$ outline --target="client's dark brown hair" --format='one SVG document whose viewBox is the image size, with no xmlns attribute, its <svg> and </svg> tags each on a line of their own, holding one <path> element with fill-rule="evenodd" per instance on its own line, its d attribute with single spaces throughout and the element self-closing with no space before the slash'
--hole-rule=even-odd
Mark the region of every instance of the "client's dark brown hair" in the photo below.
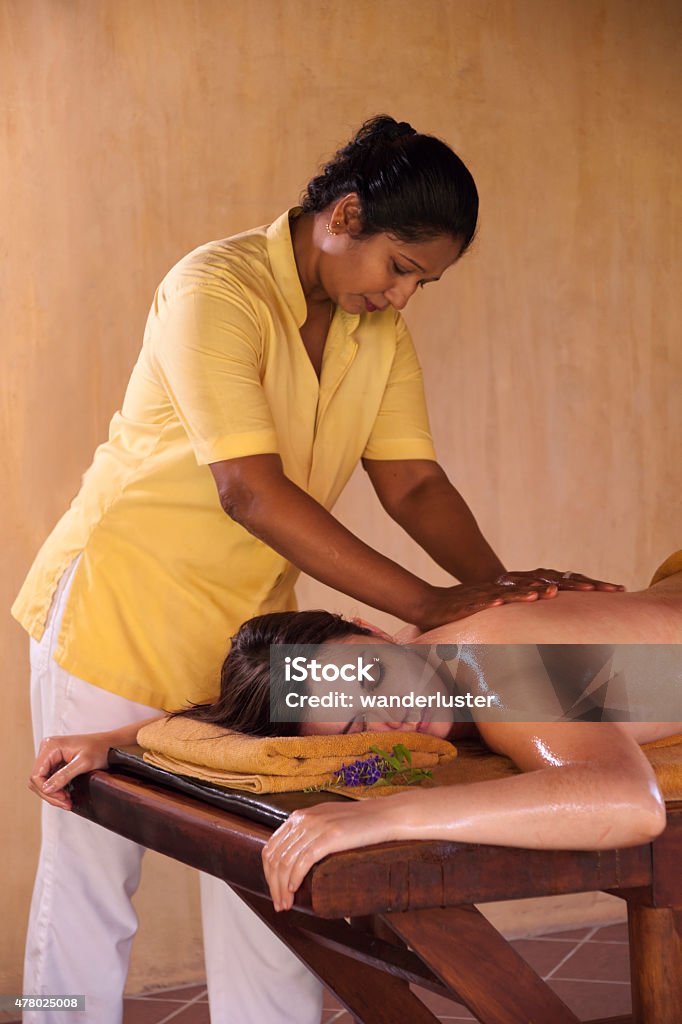
<svg viewBox="0 0 682 1024">
<path fill-rule="evenodd" d="M 298 735 L 301 722 L 270 722 L 270 646 L 278 645 L 312 646 L 354 635 L 371 635 L 371 631 L 340 616 L 323 610 L 297 612 L 279 612 L 255 617 L 246 621 L 231 640 L 231 648 L 222 666 L 220 695 L 214 702 L 198 704 L 172 714 L 214 724 L 247 734 L 262 736 L 283 736 Z"/>
</svg>

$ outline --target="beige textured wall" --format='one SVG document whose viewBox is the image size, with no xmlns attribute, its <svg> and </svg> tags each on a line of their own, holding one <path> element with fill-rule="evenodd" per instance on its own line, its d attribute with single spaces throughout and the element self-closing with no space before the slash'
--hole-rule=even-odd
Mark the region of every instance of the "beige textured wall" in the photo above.
<svg viewBox="0 0 682 1024">
<path fill-rule="evenodd" d="M 471 503 L 488 535 L 509 565 L 550 563 L 642 585 L 656 563 L 679 544 L 681 323 L 678 272 L 682 247 L 680 140 L 682 11 L 676 0 L 448 0 L 14 0 L 0 0 L 0 219 L 4 243 L 1 276 L 3 528 L 6 543 L 0 576 L 3 609 L 8 606 L 38 545 L 72 496 L 126 384 L 155 285 L 174 260 L 201 242 L 267 221 L 292 202 L 320 160 L 366 116 L 387 110 L 449 140 L 468 162 L 480 187 L 483 217 L 476 249 L 440 284 L 417 296 L 408 312 L 425 370 L 435 436 L 443 462 Z M 20 954 L 38 839 L 38 805 L 23 783 L 31 761 L 25 636 L 4 614 L 0 622 L 5 679 L 0 806 L 4 830 L 0 946 L 0 991 L 19 991 Z M 200 959 L 192 874 L 157 861 L 146 875 L 138 903 L 145 922 L 130 984 L 192 977 Z M 384 518 L 359 473 L 340 502 L 339 514 L 358 533 L 419 572 L 439 575 Z M 352 604 L 305 580 L 300 589 L 302 602 L 348 610 Z"/>
</svg>

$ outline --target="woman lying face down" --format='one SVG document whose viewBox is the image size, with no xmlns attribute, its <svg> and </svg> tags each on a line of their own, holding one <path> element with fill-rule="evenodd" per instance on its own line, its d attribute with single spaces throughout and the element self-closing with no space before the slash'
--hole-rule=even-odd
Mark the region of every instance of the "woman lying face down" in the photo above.
<svg viewBox="0 0 682 1024">
<path fill-rule="evenodd" d="M 326 611 L 313 611 L 272 613 L 247 620 L 232 639 L 231 649 L 222 667 L 220 697 L 215 701 L 173 713 L 252 735 L 267 736 L 345 734 L 366 731 L 422 731 L 446 739 L 452 731 L 451 715 L 438 721 L 419 717 L 410 711 L 375 710 L 371 715 L 340 709 L 330 711 L 323 706 L 311 709 L 309 701 L 331 693 L 349 695 L 355 691 L 385 699 L 388 692 L 396 695 L 424 674 L 422 663 L 380 630 Z M 284 647 L 290 660 L 319 658 L 318 681 L 296 682 L 296 673 L 290 683 L 284 679 L 284 656 L 278 658 L 280 671 L 271 672 L 271 650 Z M 328 669 L 335 675 L 345 661 L 356 667 L 358 661 L 365 665 L 367 677 L 357 682 L 326 682 Z M 445 692 L 446 686 L 434 672 L 428 672 L 429 680 L 423 688 L 427 693 Z M 292 698 L 301 720 L 292 721 L 291 705 L 286 705 L 287 694 Z M 381 652 L 380 661 L 376 662 L 377 651 Z"/>
<path fill-rule="evenodd" d="M 527 847 L 577 849 L 612 848 L 649 841 L 665 827 L 665 809 L 654 774 L 638 743 L 680 732 L 682 723 L 548 722 L 509 722 L 477 720 L 473 727 L 491 750 L 509 756 L 525 774 L 502 780 L 400 793 L 380 801 L 322 803 L 310 809 L 294 812 L 270 839 L 263 852 L 264 868 L 276 908 L 289 909 L 295 892 L 310 867 L 329 853 L 389 840 L 412 838 L 445 839 Z M 375 644 L 391 645 L 389 637 L 322 611 L 267 615 L 246 623 L 238 633 L 223 670 L 221 700 L 181 712 L 190 717 L 260 735 L 340 733 L 359 731 L 422 731 L 455 739 L 472 732 L 470 725 L 425 719 L 408 712 L 367 722 L 357 714 L 338 715 L 336 721 L 270 722 L 270 643 L 347 645 L 350 651 L 376 651 Z M 682 612 L 675 599 L 658 601 L 652 597 L 643 603 L 636 594 L 599 597 L 614 602 L 610 611 L 600 606 L 601 624 L 583 627 L 583 636 L 594 644 L 627 621 L 627 636 L 643 643 L 653 609 L 658 611 L 656 641 L 673 640 Z M 516 630 L 505 607 L 474 624 L 455 623 L 419 637 L 406 634 L 410 642 L 457 644 L 465 632 L 468 644 L 513 643 Z M 544 620 L 544 608 L 538 607 L 543 643 L 577 642 L 572 595 L 561 595 L 553 604 L 558 612 L 566 596 L 566 625 L 556 615 L 551 625 Z M 484 689 L 489 692 L 512 652 L 499 647 L 500 670 L 489 660 Z M 476 667 L 464 665 L 468 687 L 476 688 Z M 525 608 L 522 643 L 534 634 Z M 529 675 L 535 672 L 530 650 L 520 656 Z M 546 686 L 543 665 L 537 657 L 537 687 Z M 604 651 L 582 648 L 576 653 L 590 652 L 603 661 Z M 390 677 L 375 684 L 396 691 Z M 427 687 L 442 686 L 436 675 Z M 533 689 L 533 678 L 525 679 L 526 688 Z M 374 681 L 361 686 L 373 689 Z"/>
<path fill-rule="evenodd" d="M 403 792 L 378 801 L 328 802 L 292 814 L 263 848 L 264 869 L 276 909 L 291 908 L 295 892 L 310 867 L 329 853 L 396 839 L 439 839 L 536 848 L 605 849 L 647 842 L 661 832 L 665 824 L 664 804 L 651 767 L 638 744 L 682 731 L 682 723 L 552 722 L 507 722 L 478 720 L 473 726 L 491 750 L 509 756 L 524 774 L 500 780 Z M 423 731 L 456 739 L 473 727 L 399 714 L 368 723 L 355 714 L 335 715 L 336 722 L 270 722 L 270 645 L 279 644 L 347 645 L 355 650 L 392 644 L 386 635 L 323 611 L 266 615 L 245 623 L 238 633 L 223 667 L 220 699 L 178 713 L 259 736 L 362 731 Z M 408 631 L 400 638 L 413 643 L 528 644 L 533 636 L 544 644 L 622 642 L 626 635 L 630 643 L 678 643 L 682 637 L 682 574 L 639 594 L 599 594 L 598 617 L 579 615 L 587 596 L 561 595 L 556 600 L 526 608 L 517 618 L 514 606 L 503 606 L 465 624 L 457 622 L 417 637 Z M 110 733 L 51 739 L 38 756 L 30 786 L 50 803 L 69 808 L 70 802 L 62 787 L 79 772 L 105 766 L 108 747 L 134 742 L 130 727 Z M 487 691 L 496 687 L 490 671 L 484 683 Z M 475 685 L 475 671 L 468 685 Z"/>
</svg>

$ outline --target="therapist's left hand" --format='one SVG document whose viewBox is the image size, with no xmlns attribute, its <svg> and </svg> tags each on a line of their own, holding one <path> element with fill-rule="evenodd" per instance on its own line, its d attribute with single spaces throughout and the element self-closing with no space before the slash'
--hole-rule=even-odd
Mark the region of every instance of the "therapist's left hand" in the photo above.
<svg viewBox="0 0 682 1024">
<path fill-rule="evenodd" d="M 498 585 L 519 586 L 530 586 L 544 584 L 555 584 L 560 591 L 584 591 L 621 592 L 625 590 L 624 586 L 594 579 L 577 572 L 562 572 L 558 570 L 540 568 L 533 570 L 506 572 L 495 580 Z M 550 594 L 540 596 L 555 596 Z"/>
</svg>

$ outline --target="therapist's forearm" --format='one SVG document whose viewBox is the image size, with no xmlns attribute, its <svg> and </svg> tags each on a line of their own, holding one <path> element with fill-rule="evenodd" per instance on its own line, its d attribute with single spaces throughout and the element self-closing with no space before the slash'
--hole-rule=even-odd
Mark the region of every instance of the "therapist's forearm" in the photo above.
<svg viewBox="0 0 682 1024">
<path fill-rule="evenodd" d="M 403 497 L 399 505 L 389 510 L 392 517 L 439 565 L 463 583 L 472 584 L 493 580 L 505 571 L 505 567 L 483 536 L 473 514 L 460 494 L 444 475 L 427 478 Z"/>
<path fill-rule="evenodd" d="M 412 622 L 422 622 L 425 604 L 431 599 L 435 588 L 368 546 L 348 530 L 325 509 L 286 477 L 261 482 L 259 486 L 225 503 L 228 514 L 253 534 L 299 568 L 321 582 L 381 610 Z"/>
</svg>

